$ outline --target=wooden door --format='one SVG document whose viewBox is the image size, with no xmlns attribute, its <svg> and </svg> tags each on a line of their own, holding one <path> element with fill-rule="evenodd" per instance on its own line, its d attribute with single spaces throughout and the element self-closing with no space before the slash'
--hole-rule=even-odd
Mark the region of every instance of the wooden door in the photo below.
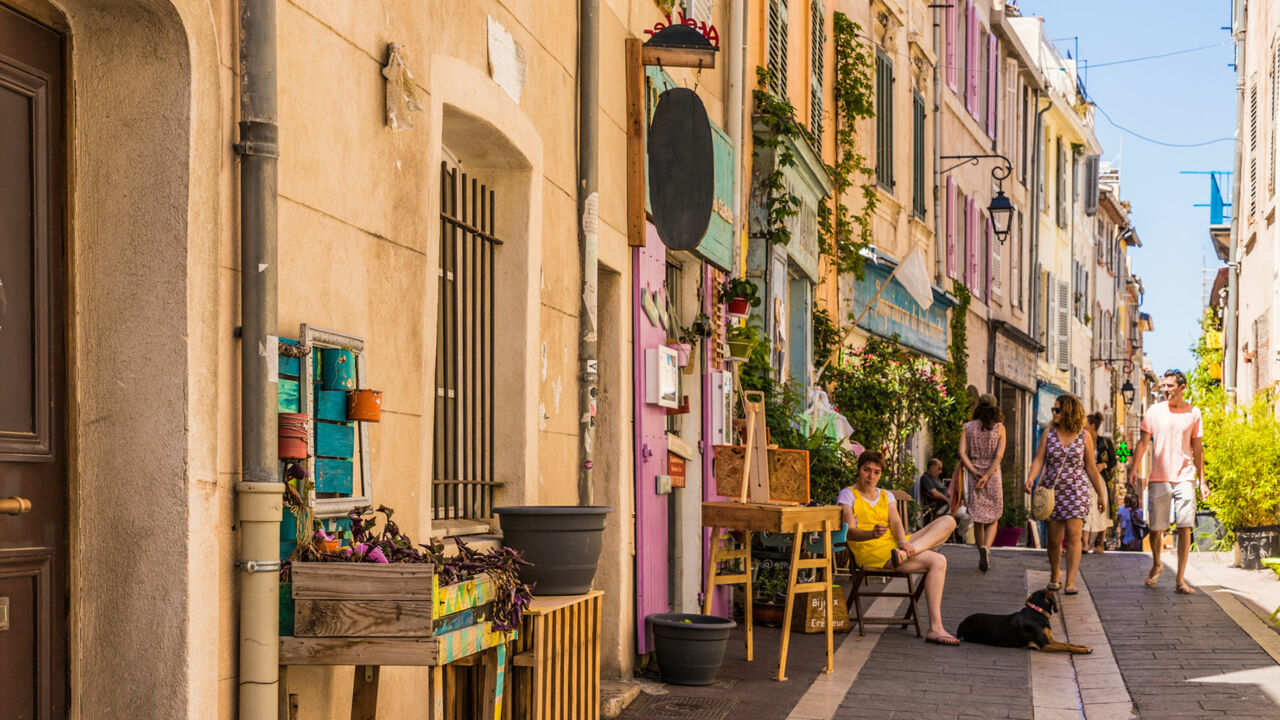
<svg viewBox="0 0 1280 720">
<path fill-rule="evenodd" d="M 63 39 L 58 33 L 0 6 L 0 719 L 51 720 L 65 717 L 67 705 L 67 494 L 65 411 L 66 387 L 63 234 L 64 153 L 63 140 Z"/>
</svg>

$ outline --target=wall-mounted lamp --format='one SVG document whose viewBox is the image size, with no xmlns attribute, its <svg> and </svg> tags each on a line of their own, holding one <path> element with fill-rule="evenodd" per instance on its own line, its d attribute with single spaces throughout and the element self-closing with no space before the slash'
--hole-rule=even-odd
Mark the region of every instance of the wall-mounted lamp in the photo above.
<svg viewBox="0 0 1280 720">
<path fill-rule="evenodd" d="M 997 192 L 989 204 L 987 209 L 991 220 L 993 233 L 1002 245 L 1006 242 L 1010 230 L 1014 207 L 1002 189 L 1003 181 L 1012 174 L 1012 164 L 1008 158 L 1000 154 L 980 154 L 978 155 L 965 155 L 941 156 L 940 160 L 959 160 L 962 161 L 944 170 L 940 174 L 945 174 L 964 164 L 977 165 L 981 159 L 994 158 L 1003 162 L 1003 166 L 997 165 L 990 173 L 997 183 Z"/>
</svg>

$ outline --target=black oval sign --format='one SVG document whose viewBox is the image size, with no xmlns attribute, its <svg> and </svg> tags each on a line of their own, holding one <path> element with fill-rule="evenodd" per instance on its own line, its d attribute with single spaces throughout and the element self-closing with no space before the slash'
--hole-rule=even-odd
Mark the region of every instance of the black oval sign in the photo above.
<svg viewBox="0 0 1280 720">
<path fill-rule="evenodd" d="M 649 194 L 654 225 L 660 238 L 671 249 L 688 250 L 697 246 L 705 234 L 712 210 L 714 194 L 714 157 L 709 119 L 702 101 L 691 89 L 674 88 L 664 92 L 659 98 L 649 130 L 648 145 Z"/>
</svg>

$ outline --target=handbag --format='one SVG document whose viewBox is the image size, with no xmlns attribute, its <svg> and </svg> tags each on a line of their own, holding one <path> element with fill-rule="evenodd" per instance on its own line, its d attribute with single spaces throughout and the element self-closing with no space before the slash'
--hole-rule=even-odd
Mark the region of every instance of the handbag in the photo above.
<svg viewBox="0 0 1280 720">
<path fill-rule="evenodd" d="M 1037 486 L 1033 489 L 1031 505 L 1031 511 L 1032 517 L 1037 521 L 1042 522 L 1047 521 L 1054 509 L 1056 502 L 1056 497 L 1054 488 L 1045 486 L 1037 481 Z"/>
</svg>

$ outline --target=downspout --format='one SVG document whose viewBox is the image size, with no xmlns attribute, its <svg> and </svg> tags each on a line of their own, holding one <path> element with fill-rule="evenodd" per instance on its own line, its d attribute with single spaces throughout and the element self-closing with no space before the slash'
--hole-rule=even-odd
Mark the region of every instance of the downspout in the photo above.
<svg viewBox="0 0 1280 720">
<path fill-rule="evenodd" d="M 1032 335 L 1040 341 L 1040 334 L 1045 328 L 1041 327 L 1040 287 L 1039 238 L 1039 216 L 1041 201 L 1040 195 L 1041 131 L 1043 114 L 1049 110 L 1053 103 L 1040 109 L 1041 90 L 1037 88 L 1034 92 L 1034 105 L 1036 112 L 1033 128 L 1033 144 L 1031 178 L 1032 183 L 1031 194 L 1031 235 L 1030 242 L 1032 255 L 1031 260 L 1031 292 L 1035 309 L 1032 315 Z"/>
<path fill-rule="evenodd" d="M 1232 216 L 1229 239 L 1227 298 L 1224 321 L 1223 384 L 1229 402 L 1234 403 L 1236 396 L 1238 341 L 1238 326 L 1239 226 L 1241 194 L 1242 134 L 1245 97 L 1245 14 L 1243 0 L 1234 0 L 1233 32 L 1236 51 L 1235 63 L 1237 75 L 1236 98 L 1236 128 L 1233 159 Z"/>
<path fill-rule="evenodd" d="M 239 7 L 240 104 L 239 141 L 234 147 L 240 159 L 241 257 L 241 414 L 242 478 L 236 485 L 240 535 L 239 580 L 240 586 L 239 717 L 245 720 L 276 720 L 278 706 L 279 619 L 279 536 L 283 507 L 283 489 L 278 470 L 277 423 L 277 384 L 269 369 L 277 351 L 277 163 L 278 157 L 276 11 L 275 0 L 241 0 Z"/>
<path fill-rule="evenodd" d="M 743 132 L 746 109 L 745 104 L 744 63 L 746 34 L 745 11 L 745 2 L 729 2 L 729 21 L 727 69 L 727 95 L 726 99 L 727 129 L 731 145 L 735 151 L 734 171 L 732 260 L 731 267 L 734 274 L 745 274 L 743 267 L 745 253 L 740 241 L 745 235 L 746 223 L 744 178 L 745 152 Z"/>
<path fill-rule="evenodd" d="M 942 34 L 942 23 L 946 21 L 943 13 L 944 3 L 934 3 L 933 47 L 943 55 L 939 61 L 934 63 L 932 76 L 933 96 L 933 151 L 930 155 L 935 164 L 933 171 L 934 181 L 933 185 L 935 237 L 935 283 L 941 288 L 944 281 L 945 231 L 944 223 L 946 210 L 943 205 L 940 165 L 936 159 L 941 154 L 941 116 L 942 94 L 941 86 L 943 78 L 941 68 L 947 60 Z"/>
<path fill-rule="evenodd" d="M 579 413 L 580 423 L 580 460 L 578 476 L 578 499 L 581 506 L 593 505 L 593 465 L 598 385 L 597 332 L 598 283 L 598 178 L 597 168 L 599 113 L 599 0 L 579 0 L 578 69 L 578 186 L 579 238 L 582 276 L 582 292 L 580 314 L 579 358 L 581 364 Z"/>
</svg>

